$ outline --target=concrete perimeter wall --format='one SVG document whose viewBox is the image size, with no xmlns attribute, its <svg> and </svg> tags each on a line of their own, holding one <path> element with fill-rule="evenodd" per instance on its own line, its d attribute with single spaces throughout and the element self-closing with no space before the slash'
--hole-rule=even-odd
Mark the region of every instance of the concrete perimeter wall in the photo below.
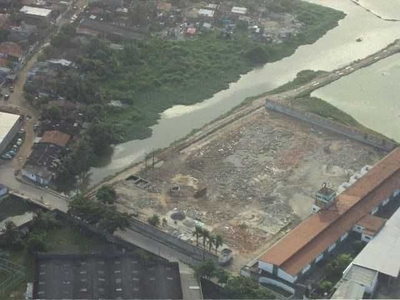
<svg viewBox="0 0 400 300">
<path fill-rule="evenodd" d="M 357 129 L 352 128 L 314 114 L 296 109 L 293 107 L 288 105 L 282 104 L 272 100 L 266 99 L 265 107 L 269 110 L 275 111 L 295 118 L 313 125 L 315 125 L 334 132 L 338 133 L 347 137 L 388 152 L 392 151 L 392 150 L 398 146 L 396 143 L 388 139 L 385 139 L 374 135 L 368 134 Z"/>
<path fill-rule="evenodd" d="M 162 231 L 150 225 L 140 221 L 136 219 L 132 219 L 130 229 L 134 230 L 155 240 L 188 256 L 195 260 L 199 261 L 203 261 L 203 249 L 200 248 L 172 235 Z M 217 256 L 205 250 L 204 257 L 205 260 L 217 260 Z"/>
</svg>

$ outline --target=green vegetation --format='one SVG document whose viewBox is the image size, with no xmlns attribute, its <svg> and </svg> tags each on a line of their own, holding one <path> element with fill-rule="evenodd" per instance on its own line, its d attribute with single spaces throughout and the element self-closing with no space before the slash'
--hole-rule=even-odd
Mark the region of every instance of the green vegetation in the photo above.
<svg viewBox="0 0 400 300">
<path fill-rule="evenodd" d="M 126 213 L 122 213 L 116 210 L 116 207 L 112 205 L 106 205 L 100 202 L 90 200 L 86 199 L 82 196 L 78 196 L 72 201 L 70 203 L 68 211 L 68 214 L 85 222 L 93 226 L 100 230 L 105 231 L 109 234 L 113 234 L 117 230 L 123 230 L 128 227 L 130 223 L 131 215 Z"/>
<path fill-rule="evenodd" d="M 387 138 L 385 136 L 370 129 L 364 126 L 357 121 L 353 117 L 332 105 L 325 101 L 315 97 L 307 96 L 305 97 L 292 99 L 290 103 L 295 107 L 302 110 L 309 112 L 334 121 L 344 125 L 358 129 L 364 132 L 378 136 L 383 138 Z"/>
<path fill-rule="evenodd" d="M 322 75 L 327 74 L 327 73 L 328 72 L 324 71 L 303 70 L 298 73 L 297 74 L 295 79 L 271 91 L 265 94 L 274 94 L 281 93 L 286 91 L 295 89 L 305 84 Z"/>
<path fill-rule="evenodd" d="M 153 216 L 148 218 L 148 220 L 147 220 L 149 224 L 155 227 L 158 227 L 160 224 L 160 219 L 159 215 L 155 214 L 153 214 Z"/>
<path fill-rule="evenodd" d="M 96 196 L 97 200 L 105 204 L 114 204 L 117 198 L 117 194 L 115 190 L 112 186 L 106 185 L 104 185 L 97 191 Z"/>
<path fill-rule="evenodd" d="M 23 215 L 25 212 L 38 210 L 37 209 L 37 207 L 26 201 L 21 200 L 11 195 L 8 195 L 8 196 L 0 200 L 0 221 L 2 221 L 9 217 L 20 215 Z"/>
<path fill-rule="evenodd" d="M 199 279 L 215 279 L 220 285 L 218 289 L 218 298 L 223 299 L 276 299 L 275 295 L 265 288 L 261 287 L 257 282 L 250 278 L 239 276 L 230 276 L 227 271 L 219 267 L 212 261 L 206 261 L 196 267 L 195 268 L 195 272 Z"/>
</svg>

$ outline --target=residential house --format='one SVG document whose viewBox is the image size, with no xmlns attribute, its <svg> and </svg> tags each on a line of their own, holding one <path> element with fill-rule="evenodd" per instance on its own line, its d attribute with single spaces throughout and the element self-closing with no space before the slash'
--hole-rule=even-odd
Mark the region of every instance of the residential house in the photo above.
<svg viewBox="0 0 400 300">
<path fill-rule="evenodd" d="M 2 42 L 4 43 L 0 43 L 0 58 L 1 58 L 14 62 L 18 62 L 21 60 L 22 56 L 22 52 L 21 47 L 17 44 L 13 42 Z"/>
<path fill-rule="evenodd" d="M 23 6 L 20 10 L 20 12 L 24 21 L 29 24 L 34 24 L 36 25 L 42 23 L 47 23 L 51 21 L 52 17 L 52 10 L 44 8 L 37 7 L 31 6 Z"/>
</svg>

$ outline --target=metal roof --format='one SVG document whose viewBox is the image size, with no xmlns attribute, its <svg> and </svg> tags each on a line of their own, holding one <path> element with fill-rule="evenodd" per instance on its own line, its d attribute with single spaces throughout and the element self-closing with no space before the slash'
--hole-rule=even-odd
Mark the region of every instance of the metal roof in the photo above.
<svg viewBox="0 0 400 300">
<path fill-rule="evenodd" d="M 9 132 L 18 120 L 20 116 L 19 115 L 2 112 L 0 112 L 0 144 L 1 144 Z"/>
<path fill-rule="evenodd" d="M 353 261 L 353 264 L 374 270 L 393 277 L 398 277 L 400 269 L 400 209 L 398 209 L 388 221 L 378 234 L 366 246 Z"/>
<path fill-rule="evenodd" d="M 27 6 L 23 6 L 20 11 L 22 13 L 29 15 L 41 17 L 47 17 L 50 15 L 51 11 L 50 9 L 39 8 L 37 7 Z"/>
<path fill-rule="evenodd" d="M 352 281 L 343 281 L 335 292 L 331 298 L 332 299 L 363 299 L 363 296 L 366 288 L 357 283 Z"/>
<path fill-rule="evenodd" d="M 372 270 L 367 268 L 361 267 L 357 265 L 351 264 L 347 273 L 343 277 L 345 280 L 352 281 L 356 282 L 364 286 L 368 286 L 369 287 L 373 286 L 373 284 L 378 272 L 376 270 Z"/>
</svg>

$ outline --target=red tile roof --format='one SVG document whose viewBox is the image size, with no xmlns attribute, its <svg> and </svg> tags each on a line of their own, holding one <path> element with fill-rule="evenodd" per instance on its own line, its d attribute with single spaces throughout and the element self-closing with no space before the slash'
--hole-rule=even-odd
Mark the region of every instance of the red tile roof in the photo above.
<svg viewBox="0 0 400 300">
<path fill-rule="evenodd" d="M 382 228 L 386 221 L 386 219 L 385 219 L 371 215 L 372 214 L 367 214 L 357 222 L 357 225 L 359 225 L 365 228 L 363 231 L 365 234 L 373 236 Z"/>
<path fill-rule="evenodd" d="M 17 44 L 12 42 L 2 42 L 4 43 L 0 43 L 0 53 L 17 58 L 20 58 L 22 55 L 21 47 Z"/>
<path fill-rule="evenodd" d="M 71 136 L 62 132 L 55 130 L 53 131 L 46 131 L 43 135 L 40 141 L 40 143 L 46 143 L 53 144 L 57 145 L 61 147 L 65 147 L 71 138 Z"/>
<path fill-rule="evenodd" d="M 388 198 L 395 189 L 400 187 L 400 148 L 394 150 L 374 166 L 370 171 L 337 197 L 335 201 L 328 209 L 319 211 L 306 219 L 283 238 L 266 251 L 258 260 L 276 265 L 289 274 L 295 276 L 306 266 L 325 250 L 353 227 L 357 222 L 370 213 L 372 209 L 381 203 L 384 199 Z"/>
</svg>

